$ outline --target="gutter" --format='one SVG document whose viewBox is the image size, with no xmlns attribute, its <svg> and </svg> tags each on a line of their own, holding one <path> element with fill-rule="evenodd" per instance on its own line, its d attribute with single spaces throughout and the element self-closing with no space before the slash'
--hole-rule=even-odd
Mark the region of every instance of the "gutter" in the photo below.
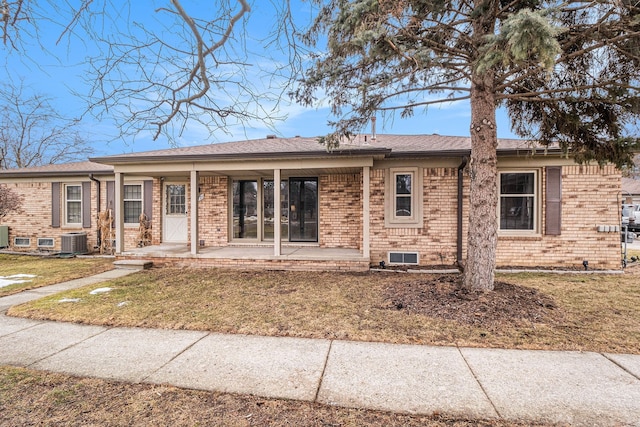
<svg viewBox="0 0 640 427">
<path fill-rule="evenodd" d="M 468 157 L 463 157 L 461 163 L 458 167 L 457 182 L 457 264 L 464 272 L 464 267 L 462 262 L 463 250 L 463 181 L 464 169 L 467 165 L 468 161 Z"/>
<path fill-rule="evenodd" d="M 99 214 L 100 212 L 101 189 L 101 182 L 97 179 L 95 178 L 93 173 L 89 173 L 89 179 L 97 184 L 97 213 Z M 102 242 L 101 241 L 101 230 L 97 218 L 96 220 L 97 238 L 97 246 L 100 247 Z M 96 215 L 96 219 L 98 216 L 98 215 Z"/>
<path fill-rule="evenodd" d="M 69 177 L 77 177 L 89 175 L 101 175 L 106 176 L 115 174 L 113 170 L 95 171 L 45 171 L 30 171 L 16 171 L 15 172 L 5 171 L 0 172 L 0 179 L 7 178 L 46 178 Z"/>
<path fill-rule="evenodd" d="M 244 161 L 249 160 L 288 159 L 325 158 L 355 156 L 356 157 L 364 157 L 374 155 L 387 156 L 391 153 L 391 149 L 383 148 L 372 148 L 370 149 L 342 149 L 331 151 L 316 151 L 302 152 L 298 151 L 278 152 L 248 153 L 225 153 L 170 155 L 146 155 L 114 156 L 90 158 L 92 162 L 109 165 L 137 163 L 174 162 L 210 161 L 231 160 Z"/>
</svg>

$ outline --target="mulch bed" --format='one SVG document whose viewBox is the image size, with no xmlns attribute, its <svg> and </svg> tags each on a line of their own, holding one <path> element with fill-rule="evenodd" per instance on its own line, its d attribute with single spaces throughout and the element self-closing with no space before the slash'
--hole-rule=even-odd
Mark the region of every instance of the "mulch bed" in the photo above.
<svg viewBox="0 0 640 427">
<path fill-rule="evenodd" d="M 495 329 L 506 323 L 522 322 L 531 323 L 557 323 L 564 316 L 553 299 L 536 290 L 503 282 L 495 282 L 494 292 L 477 292 L 463 289 L 460 284 L 460 276 L 442 275 L 428 279 L 398 282 L 388 285 L 385 290 L 386 308 L 421 314 L 431 317 L 455 321 L 465 324 Z"/>
</svg>

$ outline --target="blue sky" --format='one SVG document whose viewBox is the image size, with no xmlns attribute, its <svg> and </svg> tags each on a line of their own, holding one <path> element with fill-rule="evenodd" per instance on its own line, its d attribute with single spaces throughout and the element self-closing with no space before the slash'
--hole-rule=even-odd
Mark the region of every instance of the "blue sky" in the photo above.
<svg viewBox="0 0 640 427">
<path fill-rule="evenodd" d="M 52 98 L 54 106 L 69 117 L 77 117 L 84 111 L 85 102 L 73 93 L 85 94 L 89 89 L 83 81 L 88 69 L 87 56 L 95 53 L 95 47 L 91 41 L 81 37 L 63 38 L 61 43 L 55 44 L 63 28 L 53 23 L 43 21 L 40 25 L 42 47 L 25 39 L 28 57 L 3 49 L 4 67 L 0 68 L 5 75 L 2 80 L 17 83 L 22 80 L 29 89 Z M 223 132 L 216 132 L 213 137 L 200 125 L 195 124 L 187 128 L 176 144 L 183 146 L 261 138 L 268 134 L 276 134 L 283 137 L 324 135 L 330 132 L 327 122 L 331 119 L 327 105 L 316 108 L 304 108 L 285 99 L 278 105 L 278 114 L 288 117 L 285 121 L 274 122 L 271 128 L 261 122 L 251 122 L 243 126 L 231 125 Z M 414 134 L 469 135 L 470 111 L 468 103 L 460 102 L 432 107 L 427 111 L 417 110 L 415 116 L 409 119 L 403 119 L 399 117 L 377 117 L 377 133 Z M 119 130 L 107 119 L 97 120 L 85 114 L 82 123 L 82 132 L 94 149 L 94 155 L 118 154 L 124 152 L 170 148 L 168 141 L 161 136 L 158 140 L 153 141 L 151 132 L 142 132 L 125 140 L 112 140 Z M 263 0 L 255 0 L 246 25 L 248 33 L 259 46 L 259 40 L 273 24 L 274 16 L 271 3 Z M 161 1 L 142 0 L 131 3 L 130 10 L 131 16 L 136 20 L 154 16 L 154 9 L 164 3 Z M 514 137 L 505 114 L 498 111 L 498 136 L 506 138 Z M 210 2 L 196 2 L 183 0 L 185 8 L 194 7 L 193 3 L 204 3 L 203 7 L 210 7 Z M 293 0 L 294 7 L 299 7 L 303 16 L 310 14 L 297 0 Z M 249 62 L 266 60 L 256 55 L 248 58 Z M 52 19 L 62 23 L 65 17 Z M 260 76 L 248 75 L 257 81 Z M 149 19 L 145 25 L 155 25 Z"/>
</svg>

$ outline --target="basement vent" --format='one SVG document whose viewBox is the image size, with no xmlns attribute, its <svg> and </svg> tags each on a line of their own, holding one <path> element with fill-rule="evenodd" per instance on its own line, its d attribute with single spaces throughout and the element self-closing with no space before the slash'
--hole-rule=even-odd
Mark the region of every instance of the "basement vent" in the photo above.
<svg viewBox="0 0 640 427">
<path fill-rule="evenodd" d="M 14 240 L 14 246 L 19 247 L 30 247 L 31 243 L 30 242 L 30 238 L 28 237 L 15 237 Z"/>
<path fill-rule="evenodd" d="M 389 252 L 389 264 L 401 264 L 418 265 L 418 252 Z"/>
<path fill-rule="evenodd" d="M 54 238 L 38 238 L 37 241 L 37 246 L 40 248 L 52 248 L 55 246 L 55 242 Z"/>
<path fill-rule="evenodd" d="M 87 247 L 87 237 L 86 233 L 79 232 L 77 233 L 69 233 L 61 235 L 61 253 L 72 254 L 84 254 L 88 252 Z"/>
</svg>

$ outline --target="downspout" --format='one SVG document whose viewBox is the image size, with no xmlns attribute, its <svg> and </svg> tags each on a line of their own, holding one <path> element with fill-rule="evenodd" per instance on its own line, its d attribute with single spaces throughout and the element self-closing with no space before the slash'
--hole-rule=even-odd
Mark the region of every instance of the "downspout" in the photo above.
<svg viewBox="0 0 640 427">
<path fill-rule="evenodd" d="M 97 212 L 99 215 L 100 211 L 101 189 L 101 184 L 99 180 L 95 178 L 93 174 L 89 174 L 89 179 L 94 182 L 96 183 L 97 189 L 96 193 L 97 195 Z M 101 230 L 98 221 L 96 221 L 97 233 L 97 246 L 100 247 L 102 242 L 101 241 Z"/>
<path fill-rule="evenodd" d="M 462 268 L 464 268 L 462 261 L 463 251 L 463 181 L 464 169 L 467 165 L 468 161 L 468 157 L 463 157 L 461 163 L 458 167 L 457 182 L 458 186 L 457 187 L 457 265 Z"/>
</svg>

